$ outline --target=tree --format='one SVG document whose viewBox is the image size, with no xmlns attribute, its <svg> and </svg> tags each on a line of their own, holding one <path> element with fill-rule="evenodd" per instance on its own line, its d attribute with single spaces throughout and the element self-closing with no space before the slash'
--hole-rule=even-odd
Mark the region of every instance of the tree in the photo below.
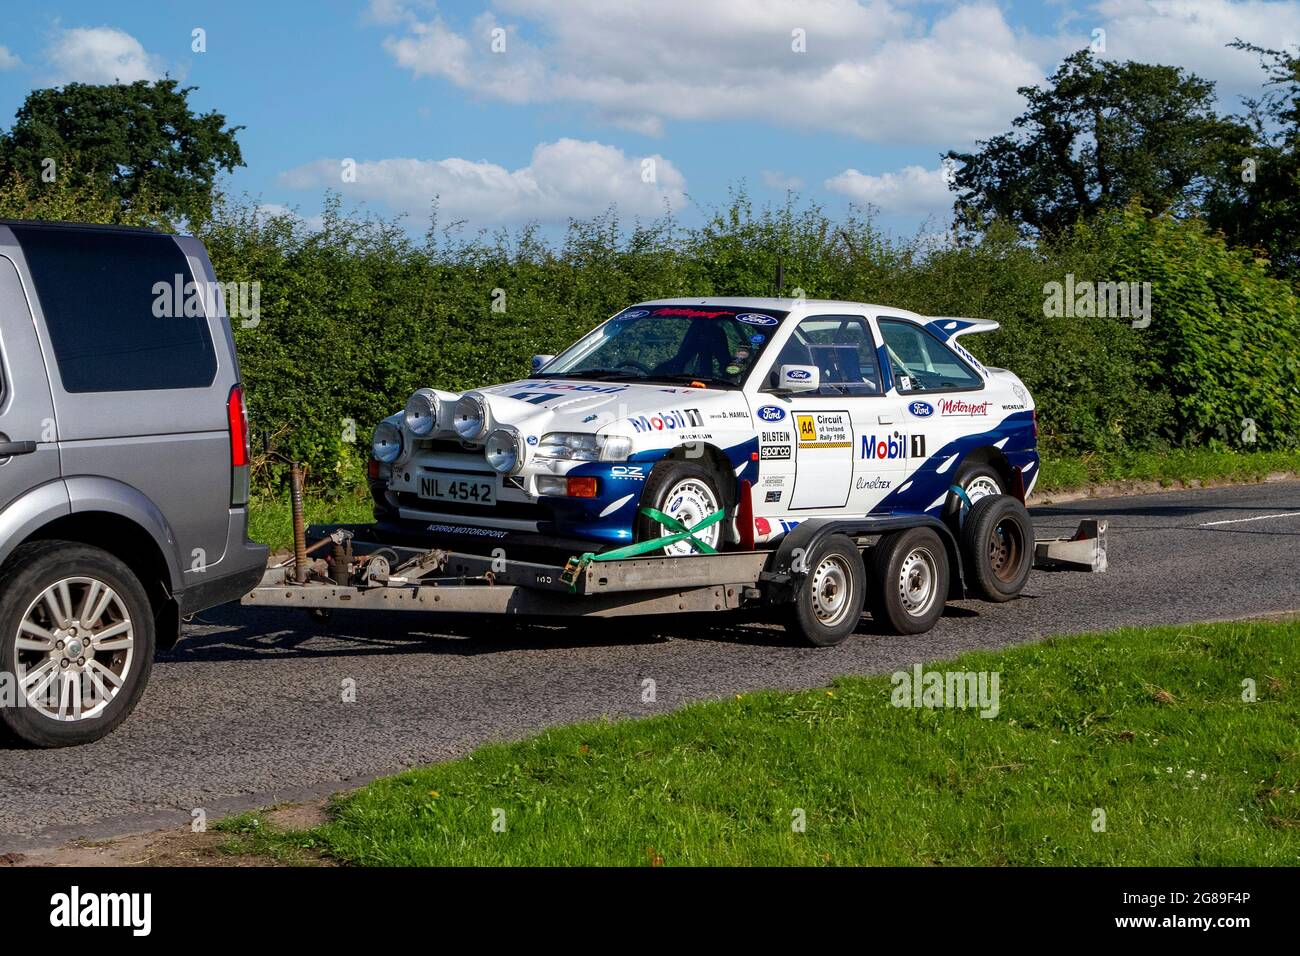
<svg viewBox="0 0 1300 956">
<path fill-rule="evenodd" d="M 1098 61 L 1085 49 L 1067 58 L 1045 87 L 1021 87 L 1029 108 L 1013 121 L 1014 130 L 979 143 L 976 153 L 947 152 L 947 159 L 960 164 L 950 185 L 959 194 L 955 207 L 960 222 L 978 229 L 990 218 L 1004 218 L 1019 225 L 1025 233 L 1055 233 L 1101 210 L 1137 202 L 1156 213 L 1197 209 L 1216 181 L 1222 181 L 1251 138 L 1249 127 L 1234 118 L 1219 117 L 1214 109 L 1214 84 L 1175 67 Z"/>
<path fill-rule="evenodd" d="M 235 135 L 244 127 L 227 127 L 224 115 L 214 112 L 198 115 L 190 110 L 188 96 L 194 87 L 180 88 L 172 78 L 149 83 L 91 85 L 78 83 L 32 91 L 18 111 L 12 128 L 0 136 L 0 171 L 8 178 L 19 178 L 31 184 L 48 183 L 52 175 L 71 178 L 73 186 L 87 185 L 100 190 L 127 210 L 142 195 L 150 195 L 163 215 L 197 224 L 210 216 L 215 176 L 219 170 L 230 171 L 244 164 Z"/>
<path fill-rule="evenodd" d="M 1263 48 L 1237 40 L 1229 46 L 1260 55 L 1267 77 L 1264 96 L 1246 102 L 1255 140 L 1244 158 L 1244 163 L 1212 198 L 1207 211 L 1210 222 L 1235 243 L 1263 251 L 1271 261 L 1274 272 L 1294 279 L 1300 278 L 1300 54 Z"/>
</svg>

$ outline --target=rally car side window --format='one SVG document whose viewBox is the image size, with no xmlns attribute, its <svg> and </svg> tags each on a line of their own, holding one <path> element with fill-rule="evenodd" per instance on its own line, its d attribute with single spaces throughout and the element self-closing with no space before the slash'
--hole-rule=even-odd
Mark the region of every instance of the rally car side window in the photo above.
<svg viewBox="0 0 1300 956">
<path fill-rule="evenodd" d="M 820 373 L 820 389 L 815 394 L 821 396 L 870 396 L 882 394 L 881 379 L 874 340 L 866 318 L 859 315 L 814 315 L 801 320 L 776 359 L 768 375 L 768 387 L 775 390 L 779 384 L 780 367 L 785 364 L 818 366 Z"/>
<path fill-rule="evenodd" d="M 917 324 L 903 320 L 880 318 L 878 322 L 892 369 L 894 380 L 899 392 L 908 393 L 976 389 L 984 386 L 981 377 L 960 358 L 935 337 Z"/>
</svg>

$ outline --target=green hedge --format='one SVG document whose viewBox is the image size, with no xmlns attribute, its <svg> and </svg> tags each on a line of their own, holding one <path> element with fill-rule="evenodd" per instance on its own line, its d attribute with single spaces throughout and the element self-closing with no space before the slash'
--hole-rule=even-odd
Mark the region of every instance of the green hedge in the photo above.
<svg viewBox="0 0 1300 956">
<path fill-rule="evenodd" d="M 1295 448 L 1300 410 L 1300 311 L 1293 291 L 1248 254 L 1228 247 L 1198 222 L 1149 217 L 1138 208 L 1109 214 L 1058 240 L 1029 244 L 996 227 L 975 244 L 953 245 L 942 238 L 901 241 L 883 236 L 861 215 L 834 221 L 816 204 L 755 208 L 742 189 L 691 229 L 670 218 L 630 225 L 613 214 L 571 223 L 558 244 L 540 242 L 535 228 L 464 238 L 447 229 L 413 239 L 406 223 L 346 214 L 333 196 L 315 228 L 290 215 L 268 215 L 245 203 L 221 201 L 201 232 L 221 281 L 260 282 L 260 322 L 234 328 L 255 427 L 279 451 L 308 462 L 318 491 L 357 485 L 371 428 L 422 384 L 456 390 L 523 377 L 531 354 L 555 352 L 618 309 L 637 300 L 673 295 L 771 295 L 778 258 L 785 263 L 786 294 L 886 303 L 928 314 L 980 316 L 1002 322 L 1001 331 L 964 340 L 985 363 L 1014 369 L 1035 394 L 1045 454 L 1077 454 L 1207 447 Z M 1046 285 L 1074 281 L 1150 281 L 1155 304 L 1149 328 L 1134 328 L 1129 318 L 1048 317 L 1044 314 Z M 40 193 L 15 182 L 0 190 L 0 214 L 47 218 L 150 220 L 147 213 L 120 210 L 92 196 L 53 186 Z M 258 480 L 265 486 L 275 469 L 264 466 Z"/>
</svg>

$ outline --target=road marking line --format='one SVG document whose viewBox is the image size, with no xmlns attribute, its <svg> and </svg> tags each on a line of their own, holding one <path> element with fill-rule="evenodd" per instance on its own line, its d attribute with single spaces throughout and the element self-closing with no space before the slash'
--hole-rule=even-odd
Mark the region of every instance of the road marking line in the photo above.
<svg viewBox="0 0 1300 956">
<path fill-rule="evenodd" d="M 1201 524 L 1202 527 L 1239 523 L 1250 522 L 1272 518 L 1280 518 L 1300 516 L 1300 511 L 1296 512 L 1264 515 L 1248 518 L 1221 520 Z"/>
</svg>

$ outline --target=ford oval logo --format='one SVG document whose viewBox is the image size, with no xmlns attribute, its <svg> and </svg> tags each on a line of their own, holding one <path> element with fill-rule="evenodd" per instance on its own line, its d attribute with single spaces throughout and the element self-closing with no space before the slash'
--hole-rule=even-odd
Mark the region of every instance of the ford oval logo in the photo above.
<svg viewBox="0 0 1300 956">
<path fill-rule="evenodd" d="M 769 327 L 779 325 L 779 320 L 772 316 L 759 313 L 744 313 L 736 315 L 736 320 L 743 323 L 756 326 Z"/>
<path fill-rule="evenodd" d="M 760 419 L 767 422 L 774 422 L 783 420 L 786 416 L 785 410 L 779 407 L 768 405 L 758 409 L 757 414 Z"/>
<path fill-rule="evenodd" d="M 908 409 L 911 414 L 916 417 L 928 417 L 932 415 L 934 411 L 933 407 L 929 403 L 921 401 L 915 401 L 908 404 Z"/>
<path fill-rule="evenodd" d="M 809 379 L 811 374 L 808 370 L 802 369 L 793 369 L 787 373 L 787 378 L 794 380 L 805 380 Z"/>
</svg>

